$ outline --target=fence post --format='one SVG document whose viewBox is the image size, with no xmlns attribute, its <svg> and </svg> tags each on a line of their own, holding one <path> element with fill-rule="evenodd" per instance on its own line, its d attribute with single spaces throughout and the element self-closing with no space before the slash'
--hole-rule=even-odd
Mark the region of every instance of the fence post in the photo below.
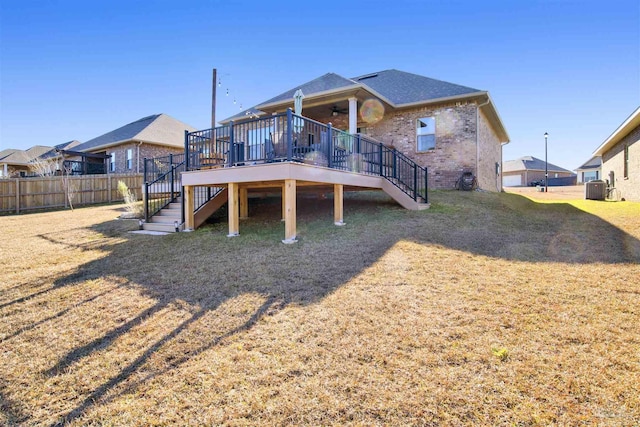
<svg viewBox="0 0 640 427">
<path fill-rule="evenodd" d="M 185 130 L 184 156 L 185 156 L 185 169 L 186 171 L 190 170 L 190 164 L 189 145 L 189 136 L 188 138 L 189 133 L 188 130 Z M 146 157 L 145 160 L 145 175 L 144 179 L 146 183 L 147 180 L 146 169 Z"/>
<path fill-rule="evenodd" d="M 382 176 L 383 176 L 383 169 L 382 165 L 383 161 L 383 145 L 381 142 L 379 145 L 378 161 L 379 159 L 379 175 Z"/>
<path fill-rule="evenodd" d="M 360 134 L 356 134 L 356 146 L 354 152 L 359 154 L 361 151 L 360 147 L 361 145 L 361 138 Z"/>
<path fill-rule="evenodd" d="M 16 213 L 17 215 L 20 211 L 20 189 L 19 178 L 16 178 L 15 182 L 16 184 L 16 192 L 15 190 L 16 198 Z"/>
<path fill-rule="evenodd" d="M 292 112 L 291 107 L 287 109 L 286 117 L 287 137 L 286 136 L 287 150 L 287 161 L 292 161 L 293 153 L 293 141 L 292 118 Z"/>
<path fill-rule="evenodd" d="M 107 174 L 107 187 L 108 195 L 107 199 L 109 203 L 112 202 L 112 183 L 111 174 Z"/>
<path fill-rule="evenodd" d="M 327 134 L 327 151 L 328 167 L 332 169 L 333 161 L 333 148 L 332 127 L 332 123 L 328 123 Z"/>
</svg>

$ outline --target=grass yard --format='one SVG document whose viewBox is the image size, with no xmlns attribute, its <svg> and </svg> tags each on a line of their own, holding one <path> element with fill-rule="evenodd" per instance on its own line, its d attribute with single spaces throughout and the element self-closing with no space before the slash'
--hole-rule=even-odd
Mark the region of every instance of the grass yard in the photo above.
<svg viewBox="0 0 640 427">
<path fill-rule="evenodd" d="M 241 222 L 240 236 L 229 240 L 224 216 L 193 233 L 153 236 L 129 234 L 137 222 L 115 220 L 122 206 L 105 206 L 0 218 L 3 241 L 0 250 L 0 425 L 235 425 L 591 425 L 628 426 L 640 423 L 640 203 L 573 200 L 534 200 L 523 195 L 433 191 L 430 211 L 405 211 L 377 192 L 349 195 L 345 202 L 345 227 L 333 226 L 332 199 L 300 198 L 298 205 L 298 244 L 282 245 L 284 224 L 280 222 L 280 199 L 250 202 L 250 219 Z"/>
</svg>

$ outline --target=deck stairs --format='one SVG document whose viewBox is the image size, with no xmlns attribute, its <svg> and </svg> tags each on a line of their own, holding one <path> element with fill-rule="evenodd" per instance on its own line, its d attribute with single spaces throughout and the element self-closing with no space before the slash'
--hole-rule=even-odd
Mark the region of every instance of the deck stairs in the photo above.
<svg viewBox="0 0 640 427">
<path fill-rule="evenodd" d="M 182 197 L 180 194 L 174 201 L 170 203 L 150 218 L 148 222 L 143 223 L 143 230 L 165 232 L 170 233 L 184 231 L 184 224 L 182 221 Z M 203 224 L 207 219 L 227 202 L 228 198 L 228 192 L 226 188 L 215 188 L 211 198 L 198 207 L 194 214 L 194 220 L 196 228 Z M 199 187 L 197 191 L 202 192 L 201 196 L 204 197 L 204 193 L 208 193 L 206 187 Z"/>
<path fill-rule="evenodd" d="M 176 222 L 178 226 L 178 231 L 183 231 L 184 227 L 182 220 L 182 196 L 178 196 L 174 201 L 170 203 L 149 219 L 149 222 L 143 223 L 143 229 L 149 231 L 154 231 L 171 233 L 176 232 Z"/>
</svg>

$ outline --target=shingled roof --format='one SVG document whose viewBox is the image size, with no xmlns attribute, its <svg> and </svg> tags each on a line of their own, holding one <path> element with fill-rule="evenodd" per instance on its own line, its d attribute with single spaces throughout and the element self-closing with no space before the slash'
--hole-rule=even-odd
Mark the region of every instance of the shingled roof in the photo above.
<svg viewBox="0 0 640 427">
<path fill-rule="evenodd" d="M 575 170 L 584 170 L 597 169 L 601 167 L 602 165 L 602 157 L 600 156 L 594 156 L 589 159 L 589 160 Z"/>
<path fill-rule="evenodd" d="M 545 161 L 531 156 L 525 156 L 518 159 L 505 161 L 503 165 L 503 173 L 528 170 L 545 171 Z M 547 170 L 550 172 L 560 172 L 573 174 L 573 172 L 547 162 Z"/>
<path fill-rule="evenodd" d="M 184 130 L 195 131 L 196 129 L 166 114 L 154 114 L 156 115 L 147 116 L 104 134 L 74 147 L 74 151 L 93 151 L 131 141 L 152 143 L 154 144 L 180 147 L 184 147 Z"/>
<path fill-rule="evenodd" d="M 480 90 L 422 76 L 393 69 L 372 73 L 353 78 L 353 80 L 371 89 L 385 98 L 397 106 L 408 104 L 458 96 L 481 92 Z"/>
<path fill-rule="evenodd" d="M 298 89 L 301 89 L 305 96 L 311 96 L 320 93 L 357 86 L 358 83 L 350 79 L 345 78 L 335 73 L 328 73 L 322 76 L 301 85 L 295 87 L 281 94 L 262 103 L 256 107 L 257 109 L 261 105 L 266 105 L 284 101 L 289 101 L 293 99 L 293 96 Z"/>
<path fill-rule="evenodd" d="M 367 74 L 352 78 L 346 78 L 334 73 L 328 73 L 315 79 L 292 88 L 268 100 L 221 121 L 224 123 L 250 115 L 262 115 L 261 107 L 287 102 L 293 103 L 293 95 L 300 88 L 307 98 L 336 91 L 361 88 L 373 93 L 395 107 L 400 107 L 406 105 L 468 95 L 486 93 L 480 90 L 393 69 Z"/>
</svg>

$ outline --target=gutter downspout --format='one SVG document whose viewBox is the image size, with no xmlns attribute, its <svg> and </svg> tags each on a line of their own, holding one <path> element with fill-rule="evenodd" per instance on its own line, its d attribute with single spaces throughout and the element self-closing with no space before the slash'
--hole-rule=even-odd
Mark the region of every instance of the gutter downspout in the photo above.
<svg viewBox="0 0 640 427">
<path fill-rule="evenodd" d="M 144 142 L 140 141 L 137 147 L 137 151 L 136 168 L 136 173 L 140 173 L 140 147 L 143 143 Z"/>
<path fill-rule="evenodd" d="M 476 175 L 479 175 L 479 157 L 480 153 L 479 146 L 479 112 L 480 108 L 490 103 L 490 99 L 488 96 L 487 99 L 484 103 L 480 104 L 476 104 L 477 108 L 476 109 Z"/>
</svg>

